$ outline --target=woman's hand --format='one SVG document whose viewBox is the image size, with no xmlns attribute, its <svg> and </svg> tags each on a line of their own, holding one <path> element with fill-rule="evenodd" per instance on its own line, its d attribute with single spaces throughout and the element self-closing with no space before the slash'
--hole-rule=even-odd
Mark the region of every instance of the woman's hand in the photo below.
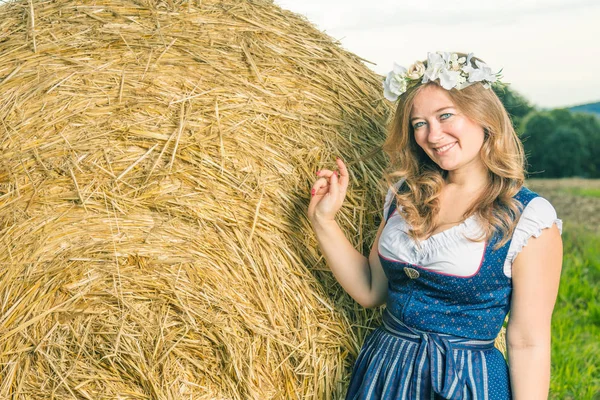
<svg viewBox="0 0 600 400">
<path fill-rule="evenodd" d="M 308 215 L 310 222 L 315 221 L 334 220 L 335 215 L 342 205 L 345 198 L 349 181 L 349 176 L 347 168 L 341 159 L 337 157 L 336 162 L 339 169 L 339 174 L 335 171 L 324 169 L 317 172 L 319 177 L 313 185 L 311 193 L 312 197 L 308 210 Z"/>
</svg>

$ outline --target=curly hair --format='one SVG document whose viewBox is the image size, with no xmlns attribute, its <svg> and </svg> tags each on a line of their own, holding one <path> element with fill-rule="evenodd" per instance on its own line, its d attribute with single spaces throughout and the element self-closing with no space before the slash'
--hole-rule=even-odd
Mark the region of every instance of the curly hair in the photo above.
<svg viewBox="0 0 600 400">
<path fill-rule="evenodd" d="M 468 239 L 474 241 L 489 240 L 497 232 L 503 237 L 496 245 L 497 249 L 507 242 L 513 233 L 522 209 L 521 203 L 513 197 L 520 189 L 524 183 L 525 169 L 525 158 L 523 146 L 514 129 L 510 117 L 494 90 L 484 88 L 482 83 L 478 82 L 460 90 L 453 88 L 447 92 L 455 106 L 467 117 L 484 128 L 484 141 L 480 151 L 480 156 L 487 169 L 491 183 L 462 216 L 466 218 L 475 214 L 483 229 L 482 236 Z M 440 85 L 435 81 L 410 87 L 400 96 L 395 114 L 391 121 L 387 138 L 381 148 L 389 156 L 390 163 L 384 172 L 384 179 L 388 187 L 394 192 L 401 214 L 412 228 L 407 234 L 415 240 L 422 236 L 429 237 L 435 229 L 435 218 L 440 209 L 439 199 L 448 171 L 442 169 L 432 160 L 415 141 L 414 131 L 409 119 L 416 95 L 427 85 Z M 397 191 L 394 184 L 398 177 L 404 178 L 407 191 Z M 461 58 L 465 53 L 458 53 Z"/>
</svg>

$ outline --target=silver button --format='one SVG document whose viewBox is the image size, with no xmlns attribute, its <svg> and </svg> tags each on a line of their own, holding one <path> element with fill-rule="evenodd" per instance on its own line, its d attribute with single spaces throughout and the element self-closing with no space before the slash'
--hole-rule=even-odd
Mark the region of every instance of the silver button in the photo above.
<svg viewBox="0 0 600 400">
<path fill-rule="evenodd" d="M 415 279 L 419 277 L 420 276 L 419 272 L 415 269 L 407 267 L 404 267 L 404 271 L 409 278 L 411 279 Z"/>
</svg>

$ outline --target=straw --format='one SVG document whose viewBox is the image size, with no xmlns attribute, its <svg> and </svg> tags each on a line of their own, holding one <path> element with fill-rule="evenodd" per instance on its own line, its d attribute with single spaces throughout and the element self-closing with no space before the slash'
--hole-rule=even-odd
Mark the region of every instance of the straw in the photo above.
<svg viewBox="0 0 600 400">
<path fill-rule="evenodd" d="M 353 363 L 366 335 L 380 322 L 381 310 L 364 310 L 345 294 L 325 264 L 306 216 L 315 170 L 334 167 L 336 155 L 346 160 L 352 175 L 347 198 L 338 221 L 355 247 L 367 255 L 381 217 L 383 190 L 380 177 L 386 161 L 380 150 L 391 109 L 381 96 L 381 77 L 370 71 L 363 61 L 301 17 L 265 0 L 204 0 L 200 2 L 106 1 L 93 2 L 18 0 L 0 6 L 0 326 L 0 398 L 113 399 L 334 399 L 343 397 Z"/>
</svg>

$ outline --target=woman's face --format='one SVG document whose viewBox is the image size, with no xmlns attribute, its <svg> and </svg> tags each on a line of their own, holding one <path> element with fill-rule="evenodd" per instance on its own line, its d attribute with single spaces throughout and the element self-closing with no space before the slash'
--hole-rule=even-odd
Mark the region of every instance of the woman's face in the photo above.
<svg viewBox="0 0 600 400">
<path fill-rule="evenodd" d="M 484 131 L 482 127 L 464 115 L 456 108 L 446 90 L 436 85 L 428 85 L 422 88 L 415 98 L 410 117 L 410 122 L 413 128 L 415 141 L 440 168 L 450 171 L 477 166 L 482 163 L 479 153 L 484 140 Z"/>
</svg>

